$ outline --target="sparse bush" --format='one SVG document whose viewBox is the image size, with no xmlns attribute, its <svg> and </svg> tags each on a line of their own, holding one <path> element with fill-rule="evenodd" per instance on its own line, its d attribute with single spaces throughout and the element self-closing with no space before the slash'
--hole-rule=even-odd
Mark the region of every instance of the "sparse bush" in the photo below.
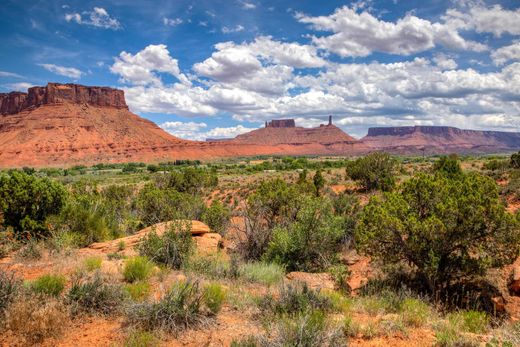
<svg viewBox="0 0 520 347">
<path fill-rule="evenodd" d="M 0 319 L 9 305 L 16 297 L 19 293 L 22 288 L 22 281 L 15 277 L 15 274 L 12 272 L 7 272 L 0 270 Z"/>
<path fill-rule="evenodd" d="M 484 312 L 471 310 L 467 311 L 460 311 L 448 314 L 446 318 L 452 326 L 457 326 L 459 331 L 463 331 L 476 334 L 484 333 L 489 327 L 490 320 L 488 315 Z"/>
<path fill-rule="evenodd" d="M 224 288 L 220 284 L 216 283 L 212 283 L 204 286 L 204 303 L 213 314 L 217 314 L 221 309 L 223 304 L 226 297 L 226 292 Z"/>
<path fill-rule="evenodd" d="M 428 320 L 432 315 L 432 310 L 430 306 L 426 303 L 418 299 L 408 298 L 403 301 L 401 308 L 401 315 L 405 324 L 411 327 L 419 327 L 425 325 Z"/>
<path fill-rule="evenodd" d="M 295 317 L 285 317 L 278 320 L 274 323 L 274 337 L 267 343 L 264 342 L 263 346 L 277 346 L 275 347 L 292 346 L 310 347 L 319 346 L 337 346 L 346 344 L 345 336 L 340 328 L 334 326 L 327 320 L 326 316 L 322 311 L 316 310 L 312 310 L 297 314 Z"/>
<path fill-rule="evenodd" d="M 34 240 L 27 241 L 18 251 L 16 254 L 16 257 L 23 260 L 37 260 L 41 258 L 42 256 L 42 251 L 41 247 L 42 245 L 38 242 Z"/>
<path fill-rule="evenodd" d="M 511 155 L 510 161 L 510 165 L 511 167 L 516 169 L 520 169 L 520 152 L 519 152 Z"/>
<path fill-rule="evenodd" d="M 124 343 L 124 347 L 153 347 L 158 346 L 160 341 L 157 338 L 153 333 L 146 331 L 141 331 L 137 330 L 131 332 L 127 337 Z"/>
<path fill-rule="evenodd" d="M 97 270 L 101 268 L 102 262 L 102 258 L 98 257 L 89 257 L 85 259 L 83 263 L 84 263 L 85 270 L 89 272 Z"/>
<path fill-rule="evenodd" d="M 193 253 L 194 249 L 194 242 L 191 233 L 191 226 L 180 223 L 172 223 L 169 228 L 162 236 L 157 235 L 154 231 L 145 236 L 138 247 L 139 254 L 147 257 L 156 263 L 160 264 L 164 264 L 174 269 L 179 269 L 185 264 Z"/>
<path fill-rule="evenodd" d="M 56 337 L 61 334 L 66 325 L 68 319 L 66 311 L 62 304 L 52 298 L 48 298 L 44 300 L 36 296 L 29 296 L 27 297 L 21 297 L 10 305 L 6 313 L 6 325 L 13 333 L 23 338 L 28 345 L 40 343 L 45 339 L 51 337 Z"/>
<path fill-rule="evenodd" d="M 337 254 L 341 246 L 341 241 L 344 235 L 341 218 L 334 215 L 331 202 L 327 198 L 304 197 L 300 199 L 302 206 L 296 217 L 296 221 L 285 227 L 276 227 L 273 231 L 273 235 L 264 257 L 268 261 L 275 262 L 284 266 L 289 271 L 307 271 L 312 272 L 323 271 L 338 261 Z"/>
<path fill-rule="evenodd" d="M 136 303 L 130 306 L 127 311 L 127 319 L 130 324 L 138 328 L 149 331 L 158 329 L 174 333 L 187 328 L 194 327 L 202 323 L 206 319 L 206 315 L 202 312 L 203 298 L 203 294 L 199 288 L 199 282 L 186 281 L 177 283 L 157 302 L 150 302 Z"/>
<path fill-rule="evenodd" d="M 142 301 L 146 299 L 149 295 L 151 291 L 151 287 L 149 283 L 143 282 L 137 282 L 133 283 L 130 283 L 125 285 L 125 290 L 133 301 Z"/>
<path fill-rule="evenodd" d="M 266 295 L 260 300 L 259 305 L 261 311 L 268 314 L 283 315 L 291 315 L 311 310 L 320 310 L 322 311 L 331 309 L 332 305 L 330 301 L 326 296 L 322 295 L 318 291 L 311 289 L 304 283 L 303 284 L 293 285 L 290 284 L 281 286 L 279 290 L 278 296 Z"/>
<path fill-rule="evenodd" d="M 232 277 L 230 273 L 230 264 L 228 260 L 218 255 L 214 256 L 210 255 L 207 256 L 195 255 L 190 257 L 188 262 L 184 266 L 184 270 L 189 273 L 193 273 L 204 276 L 205 278 L 214 279 L 221 279 L 225 278 Z"/>
<path fill-rule="evenodd" d="M 248 281 L 252 282 L 256 282 L 268 285 L 272 285 L 280 282 L 284 278 L 285 272 L 284 268 L 277 264 L 272 263 L 256 262 L 246 263 L 239 266 L 239 272 L 242 277 Z"/>
<path fill-rule="evenodd" d="M 120 285 L 110 283 L 97 272 L 93 276 L 81 277 L 74 279 L 71 287 L 66 295 L 66 302 L 71 306 L 74 313 L 82 312 L 93 313 L 99 313 L 107 315 L 118 312 L 121 303 L 124 297 L 122 289 Z"/>
<path fill-rule="evenodd" d="M 360 325 L 349 316 L 343 320 L 343 330 L 344 334 L 348 337 L 355 337 L 359 334 L 361 329 Z"/>
<path fill-rule="evenodd" d="M 389 191 L 393 189 L 395 185 L 396 164 L 396 160 L 391 157 L 388 153 L 384 153 L 376 152 L 377 153 L 372 153 L 348 163 L 346 171 L 348 177 L 356 181 L 360 181 L 364 189 L 369 190 L 373 190 L 378 189 L 384 191 Z"/>
<path fill-rule="evenodd" d="M 495 182 L 486 177 L 475 174 L 468 174 L 456 179 L 450 179 L 441 175 L 419 174 L 403 184 L 399 192 L 388 193 L 383 199 L 373 197 L 363 211 L 356 232 L 357 244 L 361 250 L 377 259 L 384 260 L 385 264 L 398 264 L 405 260 L 411 264 L 415 274 L 431 293 L 446 289 L 449 285 L 470 279 L 483 274 L 487 268 L 511 263 L 517 257 L 520 244 L 520 227 L 512 215 L 506 212 L 498 197 L 498 191 Z"/>
<path fill-rule="evenodd" d="M 131 258 L 126 260 L 124 265 L 123 272 L 123 276 L 126 281 L 132 283 L 138 281 L 143 281 L 147 279 L 150 275 L 153 269 L 153 264 L 147 258 L 142 256 Z"/>
<path fill-rule="evenodd" d="M 66 282 L 66 278 L 62 275 L 47 274 L 40 277 L 34 281 L 31 285 L 31 290 L 36 293 L 41 294 L 48 295 L 56 297 L 60 295 L 63 291 L 65 287 Z"/>
</svg>

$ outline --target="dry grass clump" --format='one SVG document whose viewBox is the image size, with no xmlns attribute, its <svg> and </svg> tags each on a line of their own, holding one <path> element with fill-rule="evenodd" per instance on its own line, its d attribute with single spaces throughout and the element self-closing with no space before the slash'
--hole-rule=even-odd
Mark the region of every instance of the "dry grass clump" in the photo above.
<svg viewBox="0 0 520 347">
<path fill-rule="evenodd" d="M 44 300 L 41 296 L 31 295 L 33 296 L 21 297 L 10 305 L 6 313 L 6 326 L 15 334 L 24 339 L 27 344 L 33 344 L 42 342 L 46 338 L 59 336 L 64 329 L 68 320 L 67 312 L 63 304 L 51 297 L 45 297 Z"/>
</svg>

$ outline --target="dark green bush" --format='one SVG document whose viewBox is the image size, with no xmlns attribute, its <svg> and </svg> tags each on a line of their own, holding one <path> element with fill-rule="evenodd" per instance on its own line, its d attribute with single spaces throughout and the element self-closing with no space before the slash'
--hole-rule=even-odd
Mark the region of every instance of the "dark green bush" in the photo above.
<svg viewBox="0 0 520 347">
<path fill-rule="evenodd" d="M 378 189 L 384 191 L 389 191 L 393 189 L 395 185 L 395 177 L 397 169 L 397 161 L 387 153 L 376 152 L 348 163 L 346 171 L 347 176 L 356 181 L 360 182 L 364 189 L 369 190 L 373 190 Z"/>
<path fill-rule="evenodd" d="M 382 198 L 372 198 L 369 204 L 365 207 L 356 231 L 357 242 L 360 250 L 388 264 L 398 264 L 405 261 L 412 265 L 413 270 L 430 291 L 441 290 L 456 282 L 469 280 L 483 274 L 490 267 L 496 267 L 510 263 L 518 256 L 520 241 L 520 227 L 512 215 L 506 212 L 499 199 L 496 183 L 489 178 L 476 174 L 467 174 L 453 180 L 441 175 L 434 175 L 419 174 L 403 184 L 400 191 L 387 194 Z"/>
<path fill-rule="evenodd" d="M 212 231 L 224 235 L 230 222 L 231 213 L 230 210 L 219 201 L 217 200 L 213 200 L 209 208 L 205 210 L 201 217 L 202 221 L 208 225 Z"/>
<path fill-rule="evenodd" d="M 66 190 L 60 183 L 52 181 L 47 178 L 41 178 L 19 171 L 12 171 L 8 174 L 0 174 L 0 210 L 4 220 L 4 225 L 13 227 L 19 236 L 24 231 L 38 234 L 47 233 L 48 229 L 45 221 L 48 216 L 59 213 L 64 205 L 66 197 Z"/>
<path fill-rule="evenodd" d="M 194 242 L 191 233 L 191 226 L 183 222 L 176 222 L 169 225 L 169 229 L 161 236 L 154 232 L 152 232 L 145 236 L 138 247 L 139 254 L 147 257 L 156 263 L 166 265 L 174 269 L 179 269 L 188 261 L 194 250 Z"/>
<path fill-rule="evenodd" d="M 510 165 L 511 167 L 516 169 L 520 169 L 520 152 L 519 152 L 511 155 L 510 161 Z"/>
<path fill-rule="evenodd" d="M 455 154 L 451 154 L 448 156 L 441 156 L 438 161 L 434 162 L 433 169 L 434 172 L 443 174 L 451 178 L 459 177 L 463 173 L 458 156 Z"/>
</svg>

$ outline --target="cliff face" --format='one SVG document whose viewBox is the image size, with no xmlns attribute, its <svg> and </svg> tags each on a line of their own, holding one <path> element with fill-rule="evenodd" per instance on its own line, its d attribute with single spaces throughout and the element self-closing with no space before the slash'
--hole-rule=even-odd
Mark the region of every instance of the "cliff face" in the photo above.
<svg viewBox="0 0 520 347">
<path fill-rule="evenodd" d="M 123 91 L 107 87 L 93 87 L 74 84 L 66 84 L 50 83 L 43 87 L 35 87 L 29 88 L 28 93 L 17 92 L 13 92 L 6 94 L 0 94 L 0 114 L 5 115 L 15 114 L 29 108 L 45 105 L 52 105 L 64 103 L 85 104 L 102 107 L 111 107 L 128 109 L 125 100 Z"/>
</svg>

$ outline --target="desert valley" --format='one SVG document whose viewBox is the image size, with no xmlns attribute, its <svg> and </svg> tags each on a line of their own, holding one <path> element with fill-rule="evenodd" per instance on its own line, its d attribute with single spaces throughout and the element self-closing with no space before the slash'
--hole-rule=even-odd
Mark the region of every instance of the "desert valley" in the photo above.
<svg viewBox="0 0 520 347">
<path fill-rule="evenodd" d="M 151 1 L 88 0 L 0 1 L 0 265 L 0 346 L 62 346 L 153 347 L 157 346 L 258 347 L 427 347 L 520 347 L 520 6 L 516 0 L 412 1 L 177 0 Z"/>
</svg>

